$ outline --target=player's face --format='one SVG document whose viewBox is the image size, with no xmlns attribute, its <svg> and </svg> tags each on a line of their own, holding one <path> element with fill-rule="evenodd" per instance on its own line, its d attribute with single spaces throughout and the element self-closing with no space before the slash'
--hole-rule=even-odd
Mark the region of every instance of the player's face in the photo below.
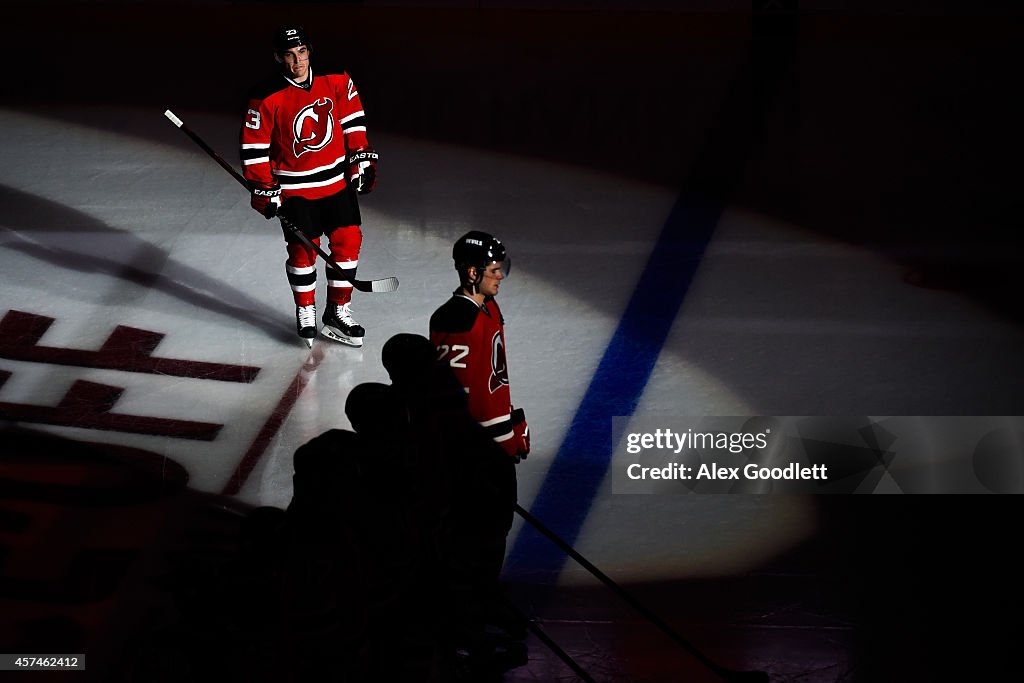
<svg viewBox="0 0 1024 683">
<path fill-rule="evenodd" d="M 281 55 L 282 61 L 289 77 L 296 81 L 304 81 L 308 74 L 309 64 L 309 51 L 306 45 L 301 45 L 298 47 L 290 49 Z"/>
<path fill-rule="evenodd" d="M 483 275 L 478 288 L 480 292 L 486 296 L 496 296 L 499 290 L 500 282 L 505 278 L 501 262 L 489 264 L 483 271 Z"/>
</svg>

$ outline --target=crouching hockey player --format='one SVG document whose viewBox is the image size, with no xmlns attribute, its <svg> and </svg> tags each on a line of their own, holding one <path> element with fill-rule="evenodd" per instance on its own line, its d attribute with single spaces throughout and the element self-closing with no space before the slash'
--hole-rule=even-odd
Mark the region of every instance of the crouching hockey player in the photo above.
<svg viewBox="0 0 1024 683">
<path fill-rule="evenodd" d="M 331 256 L 342 271 L 327 265 L 327 305 L 322 317 L 324 337 L 357 347 L 363 345 L 364 329 L 352 316 L 351 299 L 362 239 L 361 218 L 356 194 L 367 194 L 375 187 L 377 155 L 367 140 L 364 110 L 355 84 L 345 71 L 314 72 L 310 64 L 312 45 L 302 26 L 287 26 L 275 31 L 273 45 L 280 72 L 251 89 L 240 136 L 242 165 L 251 191 L 251 207 L 268 219 L 279 216 L 287 248 L 286 272 L 295 303 L 298 335 L 310 346 L 317 333 L 315 297 L 317 279 L 316 252 L 284 226 L 284 222 L 303 233 L 318 248 L 321 235 L 327 235 Z"/>
</svg>

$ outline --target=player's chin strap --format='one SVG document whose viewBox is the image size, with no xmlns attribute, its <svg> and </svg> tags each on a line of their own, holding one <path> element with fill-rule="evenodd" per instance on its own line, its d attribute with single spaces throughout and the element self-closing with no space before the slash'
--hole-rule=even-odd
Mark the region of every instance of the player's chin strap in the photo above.
<svg viewBox="0 0 1024 683">
<path fill-rule="evenodd" d="M 462 288 L 470 297 L 479 294 L 479 285 L 482 281 L 483 277 L 483 271 L 479 268 L 477 268 L 477 277 L 471 281 L 469 281 L 468 268 L 465 270 L 466 274 L 462 279 L 463 281 Z"/>
<path fill-rule="evenodd" d="M 490 261 L 483 267 L 477 267 L 477 276 L 475 280 L 467 285 L 463 285 L 463 289 L 470 289 L 470 295 L 475 295 L 479 293 L 479 286 L 484 277 L 484 272 L 488 266 L 494 263 L 499 263 L 506 278 L 511 270 L 511 259 L 507 257 L 501 261 Z M 467 271 L 467 279 L 468 277 L 468 269 Z"/>
</svg>

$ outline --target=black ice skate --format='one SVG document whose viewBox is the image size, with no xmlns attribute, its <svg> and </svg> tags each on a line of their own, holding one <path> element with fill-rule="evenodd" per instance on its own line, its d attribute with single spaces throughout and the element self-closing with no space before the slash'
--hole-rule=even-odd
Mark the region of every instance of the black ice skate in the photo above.
<svg viewBox="0 0 1024 683">
<path fill-rule="evenodd" d="M 315 305 L 309 305 L 296 307 L 296 322 L 298 334 L 311 349 L 313 341 L 317 334 Z"/>
<path fill-rule="evenodd" d="M 354 320 L 349 303 L 341 305 L 329 303 L 322 319 L 324 324 L 321 333 L 326 337 L 339 342 L 356 347 L 362 347 L 365 330 Z"/>
</svg>

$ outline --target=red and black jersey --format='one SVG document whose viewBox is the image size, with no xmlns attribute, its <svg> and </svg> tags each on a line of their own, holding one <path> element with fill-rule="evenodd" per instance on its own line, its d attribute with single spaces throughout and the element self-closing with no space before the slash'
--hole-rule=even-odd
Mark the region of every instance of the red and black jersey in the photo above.
<svg viewBox="0 0 1024 683">
<path fill-rule="evenodd" d="M 249 94 L 247 113 L 240 133 L 241 157 L 246 180 L 263 184 L 280 183 L 283 198 L 294 196 L 316 199 L 332 195 L 346 187 L 347 158 L 350 152 L 368 147 L 363 107 L 354 83 L 346 72 L 316 75 L 310 67 L 308 82 L 300 85 L 280 73 L 252 89 Z"/>
<path fill-rule="evenodd" d="M 492 437 L 512 455 L 516 453 L 514 434 L 502 315 L 496 301 L 488 298 L 482 306 L 469 297 L 457 292 L 432 315 L 430 321 L 430 340 L 438 349 L 439 359 L 446 360 L 468 394 L 469 411 L 472 417 L 482 425 Z"/>
</svg>

